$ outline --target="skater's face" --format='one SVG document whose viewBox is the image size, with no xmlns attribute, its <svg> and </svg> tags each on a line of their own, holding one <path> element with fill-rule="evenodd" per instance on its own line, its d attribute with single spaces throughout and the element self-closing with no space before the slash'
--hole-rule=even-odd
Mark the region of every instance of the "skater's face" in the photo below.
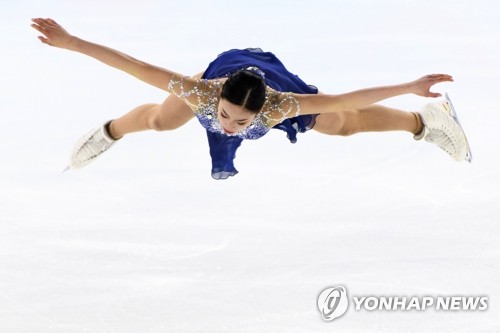
<svg viewBox="0 0 500 333">
<path fill-rule="evenodd" d="M 241 106 L 236 105 L 230 102 L 223 98 L 220 100 L 218 108 L 218 118 L 221 125 L 226 134 L 231 135 L 235 134 L 244 130 L 251 124 L 257 114 L 246 109 Z"/>
</svg>

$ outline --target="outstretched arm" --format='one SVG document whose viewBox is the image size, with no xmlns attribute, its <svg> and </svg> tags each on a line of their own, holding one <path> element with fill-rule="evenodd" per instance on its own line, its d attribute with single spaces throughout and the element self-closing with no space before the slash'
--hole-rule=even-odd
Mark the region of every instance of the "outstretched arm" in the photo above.
<svg viewBox="0 0 500 333">
<path fill-rule="evenodd" d="M 143 62 L 116 50 L 84 40 L 70 34 L 61 26 L 52 19 L 47 19 L 37 18 L 32 20 L 34 24 L 30 25 L 44 35 L 38 37 L 40 41 L 48 45 L 81 53 L 96 59 L 110 66 L 123 71 L 149 84 L 169 92 L 169 83 L 172 78 L 180 80 L 184 77 L 177 73 Z M 189 84 L 188 80 L 193 80 L 192 85 L 196 84 L 194 79 L 184 78 L 184 84 Z"/>
<path fill-rule="evenodd" d="M 340 111 L 352 110 L 367 106 L 395 96 L 407 94 L 414 94 L 425 97 L 440 97 L 442 94 L 430 92 L 430 89 L 433 85 L 441 82 L 454 81 L 450 75 L 442 74 L 427 75 L 421 78 L 411 82 L 397 85 L 377 87 L 364 89 L 337 95 L 320 94 L 316 95 L 304 95 L 294 94 L 298 101 L 300 106 L 299 114 L 305 114 L 328 113 Z"/>
</svg>

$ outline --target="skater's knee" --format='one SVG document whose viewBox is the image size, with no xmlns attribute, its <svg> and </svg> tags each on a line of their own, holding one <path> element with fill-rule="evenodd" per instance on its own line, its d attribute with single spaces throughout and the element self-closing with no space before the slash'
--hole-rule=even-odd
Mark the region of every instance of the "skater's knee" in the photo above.
<svg viewBox="0 0 500 333">
<path fill-rule="evenodd" d="M 321 133 L 329 135 L 348 136 L 352 135 L 359 132 L 359 128 L 357 111 L 346 111 L 344 112 L 338 112 L 327 114 L 321 114 L 317 119 L 314 129 Z"/>
<path fill-rule="evenodd" d="M 344 136 L 350 136 L 357 133 L 361 132 L 361 127 L 359 113 L 358 109 L 346 112 L 342 112 L 341 121 L 338 128 L 337 135 Z"/>
<path fill-rule="evenodd" d="M 182 126 L 195 116 L 190 107 L 185 104 L 182 100 L 176 101 L 167 99 L 167 101 L 160 105 L 157 105 L 151 110 L 150 115 L 148 122 L 151 129 L 158 131 L 163 131 L 174 130 Z M 168 97 L 176 97 L 172 95 Z"/>
<path fill-rule="evenodd" d="M 165 131 L 174 129 L 162 116 L 160 105 L 155 105 L 150 109 L 150 113 L 148 119 L 148 127 L 153 130 L 158 131 Z"/>
<path fill-rule="evenodd" d="M 167 126 L 164 125 L 159 117 L 155 115 L 156 116 L 151 117 L 149 122 L 149 126 L 152 130 L 159 131 L 164 131 L 168 130 Z"/>
</svg>

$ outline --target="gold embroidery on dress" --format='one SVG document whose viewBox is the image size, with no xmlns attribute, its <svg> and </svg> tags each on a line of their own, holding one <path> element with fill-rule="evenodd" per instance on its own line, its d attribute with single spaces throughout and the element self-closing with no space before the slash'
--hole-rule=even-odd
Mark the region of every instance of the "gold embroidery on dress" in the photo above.
<svg viewBox="0 0 500 333">
<path fill-rule="evenodd" d="M 172 76 L 168 86 L 168 91 L 174 94 L 185 101 L 196 113 L 203 114 L 209 118 L 217 118 L 217 109 L 220 97 L 222 86 L 222 82 L 218 80 L 209 80 L 203 79 L 199 80 L 195 80 L 188 77 L 180 77 Z M 280 92 L 268 87 L 266 91 L 266 100 L 262 110 L 255 119 L 252 125 L 261 124 L 269 128 L 279 123 L 288 118 L 296 117 L 300 115 L 300 105 L 298 99 L 289 92 Z"/>
<path fill-rule="evenodd" d="M 292 93 L 288 92 L 285 93 L 276 91 L 272 89 L 268 88 L 267 91 L 266 101 L 263 108 L 262 113 L 263 121 L 267 126 L 271 127 L 279 123 L 288 118 L 296 117 L 300 115 L 300 106 L 299 102 L 296 97 L 294 97 Z"/>
<path fill-rule="evenodd" d="M 172 77 L 168 85 L 168 91 L 185 101 L 195 112 L 199 112 L 208 106 L 217 106 L 220 96 L 221 86 L 221 82 L 217 80 L 193 79 L 186 77 L 180 77 L 172 76 Z"/>
</svg>

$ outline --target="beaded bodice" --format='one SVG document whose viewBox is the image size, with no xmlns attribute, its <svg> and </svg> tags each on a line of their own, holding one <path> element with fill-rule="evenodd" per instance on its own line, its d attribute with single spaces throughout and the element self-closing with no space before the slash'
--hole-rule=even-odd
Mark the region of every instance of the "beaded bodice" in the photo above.
<svg viewBox="0 0 500 333">
<path fill-rule="evenodd" d="M 202 126 L 209 131 L 222 134 L 227 135 L 220 124 L 218 116 L 218 108 L 223 82 L 222 80 L 197 80 L 185 77 L 181 78 L 173 76 L 168 85 L 168 90 L 185 101 L 191 107 Z M 256 116 L 251 124 L 242 131 L 228 136 L 237 136 L 243 139 L 257 139 L 263 136 L 275 125 L 281 123 L 284 119 L 298 116 L 300 113 L 300 106 L 298 100 L 294 97 L 292 93 L 282 93 L 268 87 L 266 94 L 266 101 L 262 109 Z"/>
</svg>

